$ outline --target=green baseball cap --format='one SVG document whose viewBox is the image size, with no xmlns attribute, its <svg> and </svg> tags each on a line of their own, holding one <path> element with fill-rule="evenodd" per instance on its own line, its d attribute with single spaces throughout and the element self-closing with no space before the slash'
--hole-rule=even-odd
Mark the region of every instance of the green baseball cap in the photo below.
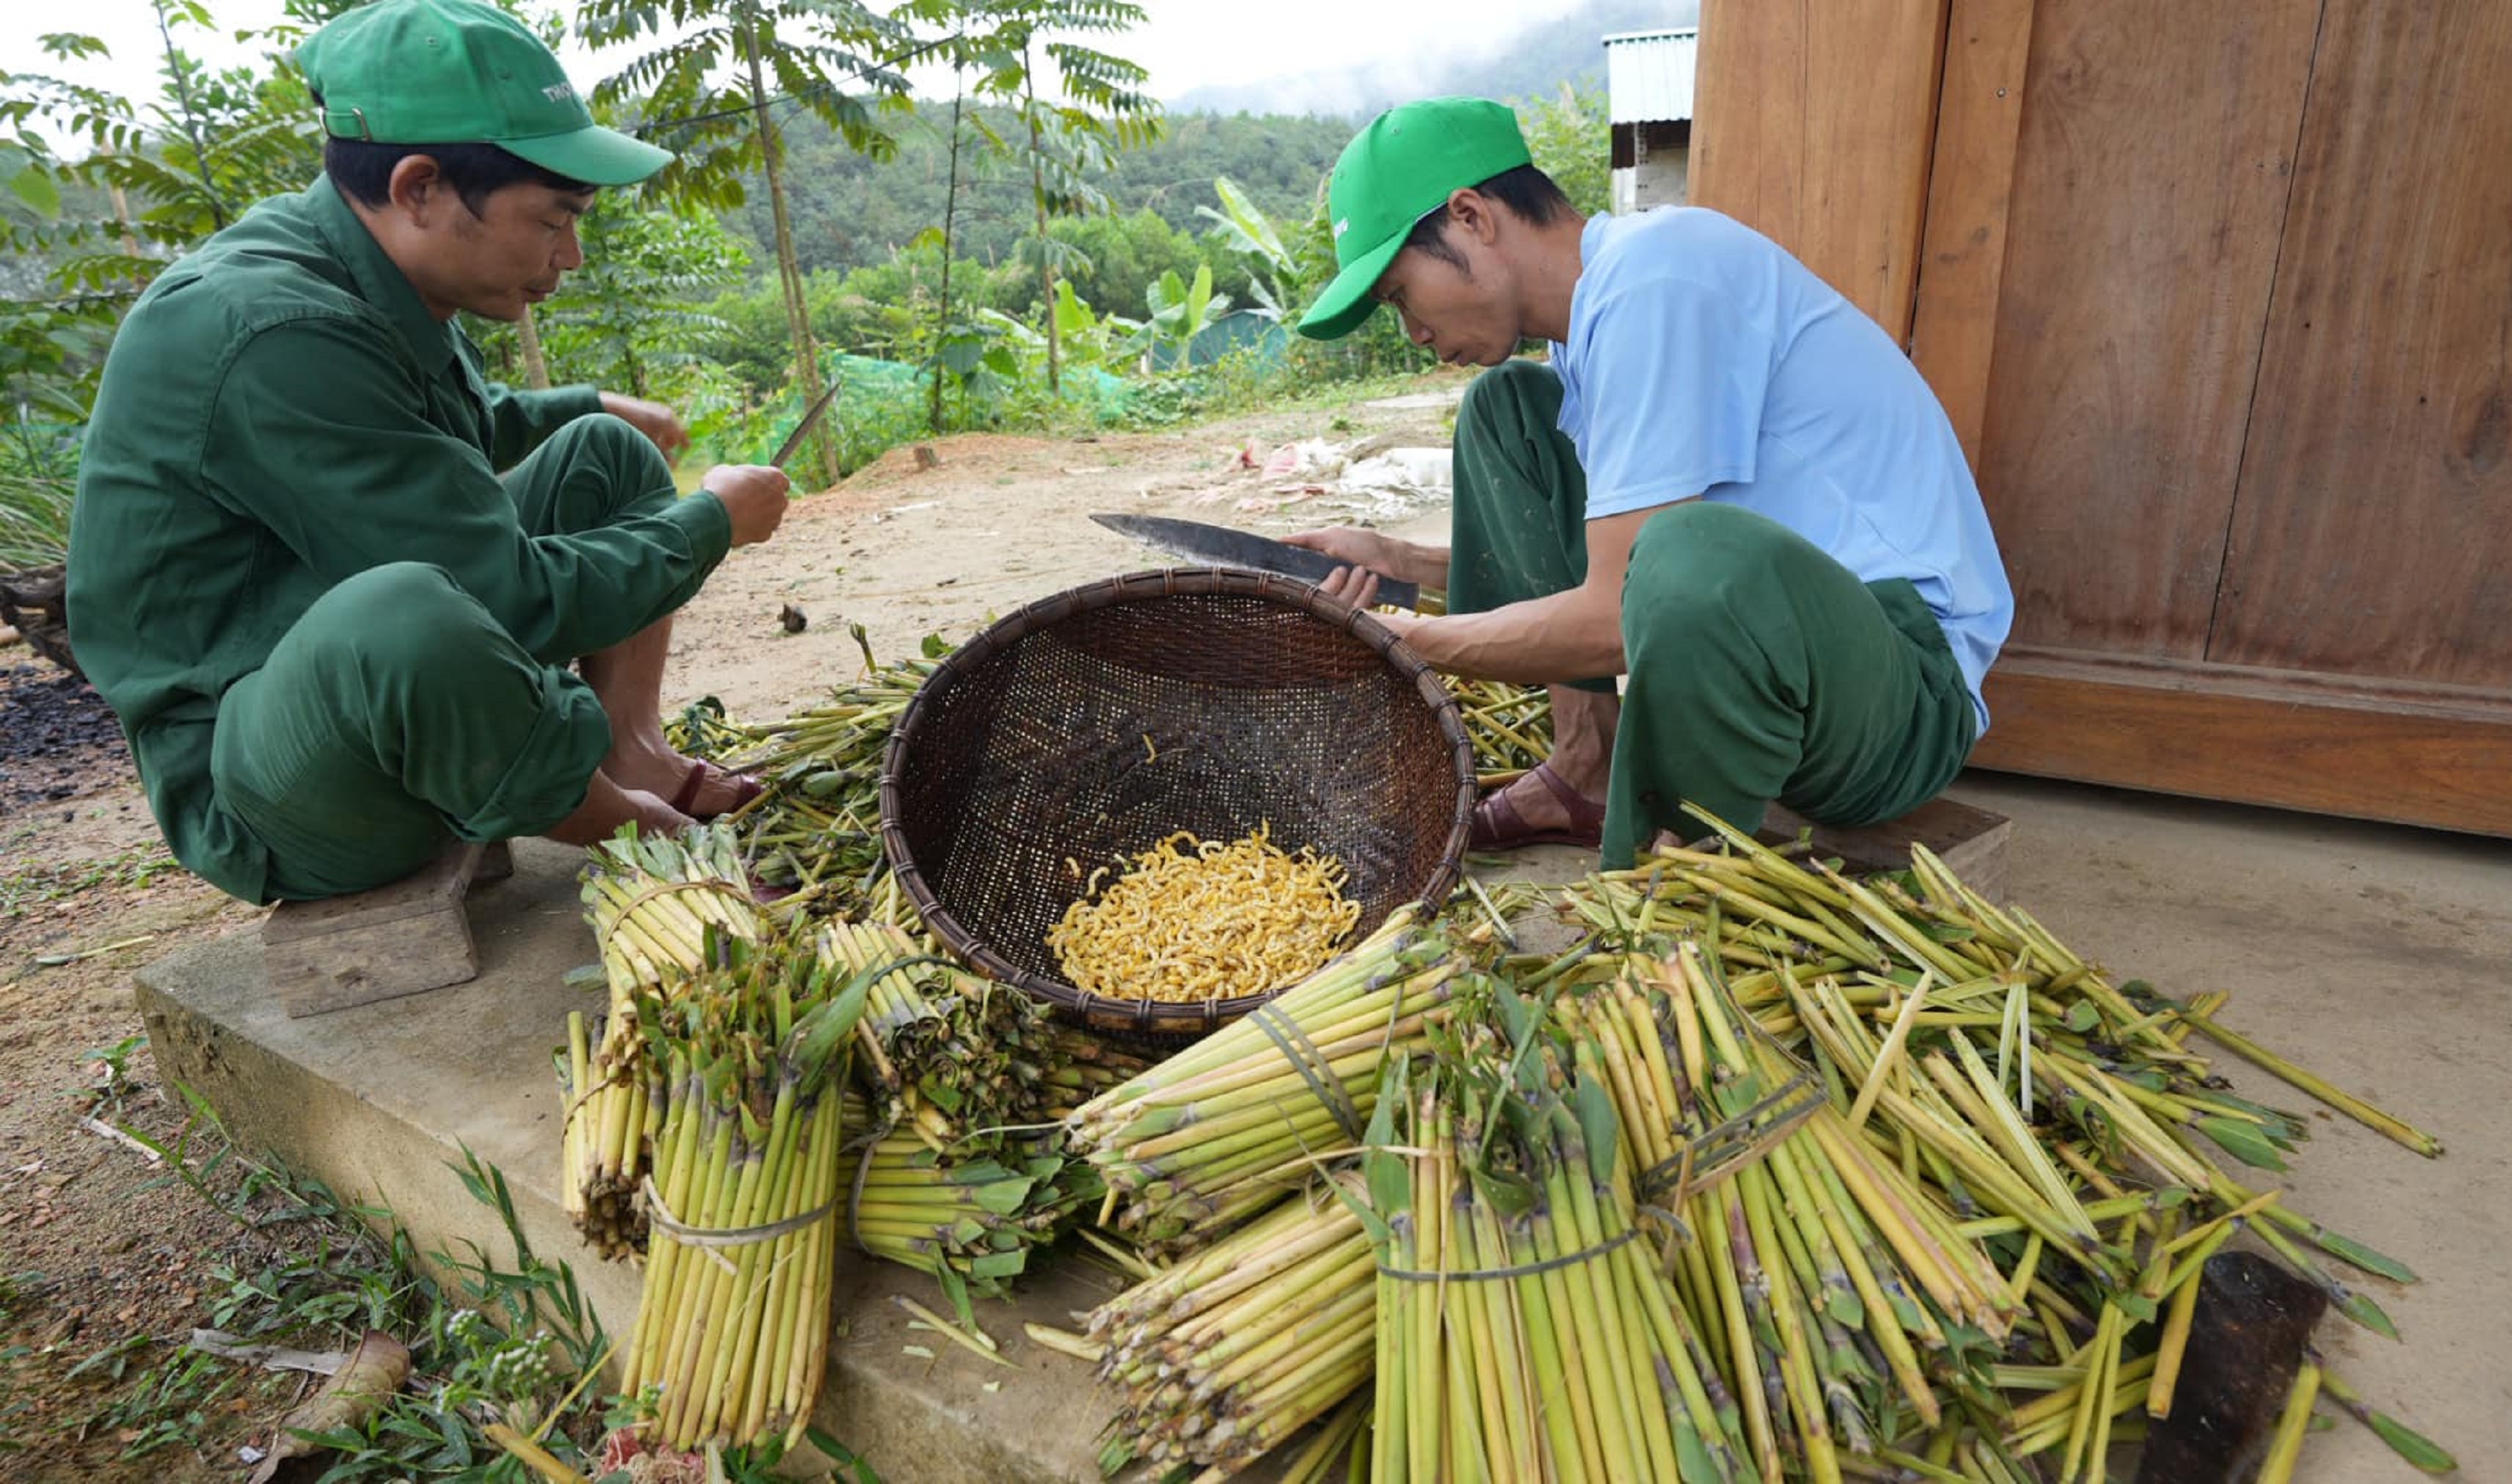
<svg viewBox="0 0 2512 1484">
<path fill-rule="evenodd" d="M 304 42 L 294 55 L 311 90 L 323 98 L 323 127 L 330 137 L 401 144 L 490 143 L 557 175 L 598 186 L 627 185 L 645 179 L 672 161 L 671 153 L 597 124 L 550 49 L 518 19 L 482 0 L 374 0 L 336 17 Z"/>
<path fill-rule="evenodd" d="M 1485 99 L 1451 98 L 1406 103 L 1379 115 L 1343 150 L 1329 180 L 1328 203 L 1339 271 L 1299 323 L 1299 332 L 1316 339 L 1335 339 L 1359 327 L 1377 307 L 1369 293 L 1396 256 L 1414 225 L 1459 190 L 1532 162 L 1514 113 L 1505 105 Z"/>
</svg>

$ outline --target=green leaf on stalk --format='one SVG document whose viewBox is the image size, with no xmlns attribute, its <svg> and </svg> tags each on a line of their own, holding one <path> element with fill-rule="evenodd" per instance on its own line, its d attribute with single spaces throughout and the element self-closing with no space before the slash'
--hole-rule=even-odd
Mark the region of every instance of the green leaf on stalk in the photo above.
<svg viewBox="0 0 2512 1484">
<path fill-rule="evenodd" d="M 1863 1303 L 1854 1289 L 1842 1289 L 1833 1293 L 1826 1309 L 1834 1321 L 1845 1326 L 1863 1330 L 1865 1322 L 1865 1310 Z"/>
<path fill-rule="evenodd" d="M 2453 1456 L 2427 1438 L 2383 1413 L 2372 1410 L 2362 1420 L 2396 1453 L 2413 1466 L 2427 1473 L 2438 1474 L 2455 1471 L 2457 1464 Z"/>
<path fill-rule="evenodd" d="M 2315 1224 L 2310 1233 L 2311 1240 L 2323 1250 L 2362 1270 L 2402 1283 L 2415 1283 L 2421 1279 L 2405 1265 L 2367 1245 Z"/>
<path fill-rule="evenodd" d="M 2064 1017 L 2064 1023 L 2068 1029 L 2079 1034 L 2089 1033 L 2100 1023 L 2100 1011 L 2092 1001 L 2080 999 L 2068 1008 Z"/>
<path fill-rule="evenodd" d="M 1390 1062 L 1381 1079 L 1377 1103 L 1366 1132 L 1363 1166 L 1369 1203 L 1383 1223 L 1410 1209 L 1412 1175 L 1404 1157 L 1393 1150 L 1397 1141 L 1395 1121 L 1399 1109 L 1409 1095 L 1408 1062 L 1400 1058 Z"/>
<path fill-rule="evenodd" d="M 1011 1250 L 978 1257 L 968 1264 L 969 1274 L 974 1277 L 996 1279 L 1007 1278 L 1020 1275 L 1026 1269 L 1028 1251 L 1025 1246 L 1015 1245 Z"/>
<path fill-rule="evenodd" d="M 1586 1149 L 1591 1179 L 1600 1189 L 1611 1182 L 1615 1166 L 1620 1158 L 1620 1125 L 1608 1090 L 1597 1080 L 1581 1078 L 1574 1092 L 1574 1107 Z"/>
<path fill-rule="evenodd" d="M 2248 1166 L 2282 1172 L 2288 1168 L 2273 1143 L 2255 1125 L 2242 1120 L 2214 1116 L 2199 1118 L 2194 1126 L 2228 1153 Z"/>
<path fill-rule="evenodd" d="M 1393 1234 L 1389 1227 L 1369 1205 L 1343 1181 L 1328 1181 L 1328 1190 L 1334 1197 L 1360 1222 L 1369 1240 L 1373 1246 L 1383 1247 Z"/>
<path fill-rule="evenodd" d="M 2364 1327 L 2394 1341 L 2401 1338 L 2393 1322 L 2379 1305 L 2367 1294 L 2348 1290 L 2337 1304 L 2339 1309 Z"/>
<path fill-rule="evenodd" d="M 2157 1304 L 2153 1301 L 2134 1292 L 2112 1298 L 2112 1305 L 2139 1323 L 2152 1323 L 2157 1315 Z"/>
<path fill-rule="evenodd" d="M 1715 1464 L 1687 1415 L 1678 1415 L 1674 1420 L 1673 1435 L 1678 1466 L 1678 1476 L 1683 1479 L 1707 1479 L 1721 1476 L 1721 1472 Z"/>
</svg>

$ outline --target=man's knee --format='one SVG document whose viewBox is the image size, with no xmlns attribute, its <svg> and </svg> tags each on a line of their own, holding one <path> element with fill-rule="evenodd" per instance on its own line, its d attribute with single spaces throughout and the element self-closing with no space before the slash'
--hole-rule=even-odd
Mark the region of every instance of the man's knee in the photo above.
<svg viewBox="0 0 2512 1484">
<path fill-rule="evenodd" d="M 592 413 L 567 422 L 505 478 L 527 530 L 534 534 L 569 533 L 601 527 L 626 514 L 668 505 L 677 495 L 671 465 L 649 440 L 625 421 L 607 413 Z"/>
<path fill-rule="evenodd" d="M 415 639 L 481 607 L 444 566 L 415 561 L 379 565 L 346 577 L 323 595 L 305 616 L 322 632 L 351 634 L 377 641 L 407 637 Z"/>
<path fill-rule="evenodd" d="M 1562 393 L 1558 376 L 1548 365 L 1518 357 L 1483 371 L 1468 386 L 1460 403 L 1457 425 L 1459 438 L 1469 438 L 1481 429 L 1499 430 L 1530 421 L 1549 430 L 1556 424 Z"/>
<path fill-rule="evenodd" d="M 650 439 L 624 420 L 608 412 L 594 412 L 571 419 L 552 434 L 544 446 L 552 454 L 571 463 L 585 459 L 619 474 L 627 489 L 643 490 L 658 484 L 669 487 L 673 482 L 670 464 Z"/>
<path fill-rule="evenodd" d="M 454 683 L 494 683 L 499 668 L 489 663 L 494 652 L 516 648 L 489 611 L 443 567 L 421 563 L 395 563 L 369 568 L 337 583 L 301 617 L 294 638 L 314 650 L 324 667 L 350 670 L 372 683 L 389 677 L 424 677 Z"/>
<path fill-rule="evenodd" d="M 1634 621 L 1687 628 L 1712 623 L 1734 624 L 1767 608 L 1737 599 L 1790 580 L 1805 542 L 1778 523 L 1742 507 L 1697 498 L 1668 507 L 1644 524 L 1633 543 L 1626 575 L 1624 603 L 1627 632 Z"/>
</svg>

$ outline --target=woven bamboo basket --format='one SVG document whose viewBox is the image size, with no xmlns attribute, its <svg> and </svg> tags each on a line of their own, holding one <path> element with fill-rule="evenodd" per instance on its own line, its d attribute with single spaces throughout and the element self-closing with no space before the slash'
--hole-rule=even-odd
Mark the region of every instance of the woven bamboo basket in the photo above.
<svg viewBox="0 0 2512 1484">
<path fill-rule="evenodd" d="M 1088 873 L 1186 829 L 1208 840 L 1240 839 L 1264 823 L 1283 849 L 1313 846 L 1343 861 L 1363 936 L 1403 903 L 1441 904 L 1457 881 L 1476 790 L 1471 743 L 1447 687 L 1383 625 L 1293 579 L 1227 569 L 1177 568 L 1095 581 L 1006 615 L 950 656 L 920 689 L 891 737 L 879 786 L 883 847 L 907 896 L 940 942 L 982 973 L 1040 998 L 1073 1020 L 1105 1031 L 1162 1036 L 1196 1035 L 1256 1008 L 1272 992 L 1185 1003 L 1094 996 L 1063 981 L 1043 935 L 1083 891 Z"/>
</svg>

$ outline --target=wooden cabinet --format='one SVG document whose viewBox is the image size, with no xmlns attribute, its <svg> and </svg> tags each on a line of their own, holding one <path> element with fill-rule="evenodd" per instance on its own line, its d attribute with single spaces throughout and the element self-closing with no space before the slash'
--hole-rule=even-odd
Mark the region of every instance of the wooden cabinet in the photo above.
<svg viewBox="0 0 2512 1484">
<path fill-rule="evenodd" d="M 1907 344 L 1973 456 L 2019 601 L 2016 630 L 1987 685 L 1994 722 L 1976 761 L 1989 767 L 2512 836 L 2512 7 L 2486 0 L 2252 0 L 2229 6 L 2144 0 L 1707 0 L 1703 27 L 1691 194 L 1776 236 Z"/>
</svg>

